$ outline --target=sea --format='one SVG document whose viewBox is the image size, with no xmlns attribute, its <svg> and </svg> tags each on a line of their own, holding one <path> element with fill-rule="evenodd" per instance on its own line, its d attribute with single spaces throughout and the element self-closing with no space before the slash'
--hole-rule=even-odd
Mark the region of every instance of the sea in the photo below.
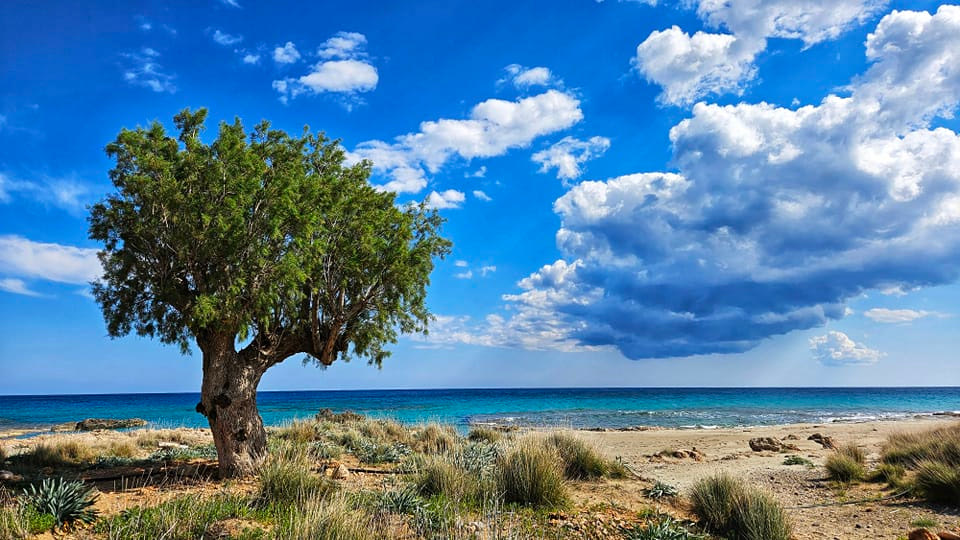
<svg viewBox="0 0 960 540">
<path fill-rule="evenodd" d="M 807 423 L 860 422 L 881 419 L 906 419 L 932 415 L 954 416 L 960 414 L 960 387 L 900 387 L 892 388 L 564 388 L 301 391 L 259 391 L 258 407 L 266 425 L 281 425 L 294 420 L 313 417 L 320 409 L 328 408 L 338 412 L 348 410 L 374 417 L 391 418 L 409 424 L 436 421 L 453 424 L 463 432 L 476 425 L 535 427 L 565 427 L 583 429 L 619 429 L 648 426 L 679 428 L 709 428 Z M 0 396 L 0 431 L 12 429 L 42 429 L 58 424 L 89 418 L 143 418 L 153 427 L 206 427 L 206 419 L 195 411 L 198 393 L 147 393 L 131 394 Z"/>
</svg>

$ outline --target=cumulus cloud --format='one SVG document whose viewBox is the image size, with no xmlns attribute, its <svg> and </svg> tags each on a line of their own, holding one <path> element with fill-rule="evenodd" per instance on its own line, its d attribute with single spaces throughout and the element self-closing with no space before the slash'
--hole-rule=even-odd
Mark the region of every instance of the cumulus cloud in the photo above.
<svg viewBox="0 0 960 540">
<path fill-rule="evenodd" d="M 260 60 L 260 55 L 256 54 L 246 53 L 242 59 L 243 63 L 248 64 L 258 64 Z"/>
<path fill-rule="evenodd" d="M 814 337 L 809 340 L 809 345 L 815 359 L 823 365 L 835 367 L 844 366 L 859 366 L 875 364 L 885 354 L 877 350 L 872 349 L 862 344 L 855 342 L 842 332 L 834 331 L 829 331 L 826 335 Z"/>
<path fill-rule="evenodd" d="M 126 82 L 132 85 L 144 87 L 159 93 L 175 93 L 177 89 L 174 83 L 175 75 L 166 72 L 159 62 L 160 53 L 152 48 L 147 47 L 135 52 L 126 53 L 122 55 L 125 62 L 123 77 Z"/>
<path fill-rule="evenodd" d="M 280 93 L 280 100 L 285 103 L 290 99 L 302 94 L 336 93 L 352 97 L 375 89 L 379 81 L 379 76 L 376 69 L 370 62 L 365 51 L 367 40 L 363 34 L 348 32 L 342 32 L 322 43 L 316 54 L 323 60 L 313 65 L 310 72 L 297 78 L 290 78 L 273 81 L 273 88 Z M 358 99 L 351 99 L 348 104 L 356 103 Z"/>
<path fill-rule="evenodd" d="M 455 278 L 460 279 L 472 279 L 473 275 L 473 274 L 472 270 L 468 270 L 461 272 L 454 275 Z"/>
<path fill-rule="evenodd" d="M 464 193 L 453 189 L 450 189 L 442 192 L 432 191 L 428 196 L 426 200 L 427 205 L 431 208 L 438 209 L 450 209 L 459 208 L 465 199 Z"/>
<path fill-rule="evenodd" d="M 706 96 L 727 93 L 740 94 L 756 74 L 755 57 L 766 49 L 768 38 L 800 39 L 807 46 L 839 37 L 843 32 L 866 21 L 886 4 L 886 0 L 839 0 L 827 3 L 816 0 L 698 0 L 692 3 L 699 17 L 709 27 L 726 30 L 730 33 L 713 33 L 700 31 L 690 35 L 678 27 L 653 32 L 638 47 L 633 62 L 638 71 L 649 81 L 662 87 L 660 101 L 675 105 L 688 104 Z"/>
<path fill-rule="evenodd" d="M 522 66 L 518 64 L 510 64 L 505 69 L 507 76 L 498 82 L 503 83 L 510 82 L 516 87 L 522 89 L 527 89 L 536 86 L 550 87 L 551 86 L 562 86 L 562 81 L 556 78 L 548 68 L 540 66 L 530 68 Z"/>
<path fill-rule="evenodd" d="M 495 272 L 496 272 L 497 268 L 495 265 L 485 265 L 480 268 L 480 273 L 482 277 L 486 277 L 486 276 Z"/>
<path fill-rule="evenodd" d="M 907 323 L 919 319 L 927 317 L 944 317 L 945 315 L 941 313 L 922 310 L 902 309 L 873 308 L 864 312 L 864 316 L 876 322 L 883 323 Z"/>
<path fill-rule="evenodd" d="M 443 119 L 421 123 L 419 131 L 396 137 L 393 142 L 373 140 L 360 143 L 347 157 L 352 161 L 371 160 L 375 173 L 388 179 L 380 188 L 391 191 L 415 193 L 427 186 L 426 174 L 435 172 L 455 156 L 466 160 L 504 155 L 509 149 L 525 147 L 538 137 L 565 129 L 577 123 L 583 118 L 579 100 L 569 94 L 553 89 L 543 93 L 514 101 L 490 99 L 475 105 L 467 119 Z"/>
<path fill-rule="evenodd" d="M 497 329 L 543 327 L 551 344 L 561 346 L 613 347 L 632 359 L 746 351 L 771 336 L 820 326 L 847 313 L 846 302 L 870 290 L 907 290 L 953 282 L 960 276 L 960 135 L 930 122 L 952 115 L 960 100 L 960 62 L 954 61 L 960 46 L 960 7 L 943 6 L 935 14 L 895 11 L 882 20 L 866 42 L 870 67 L 849 86 L 846 98 L 830 94 L 818 104 L 789 110 L 764 103 L 723 106 L 701 103 L 670 132 L 677 172 L 645 172 L 578 184 L 554 203 L 562 224 L 555 238 L 563 257 L 519 282 L 520 292 L 506 297 L 515 314 Z"/>
<path fill-rule="evenodd" d="M 276 47 L 273 52 L 273 58 L 276 63 L 281 64 L 289 64 L 296 63 L 301 57 L 301 56 L 295 45 L 291 42 L 287 42 L 285 45 Z"/>
<path fill-rule="evenodd" d="M 96 249 L 80 248 L 53 243 L 36 242 L 20 236 L 3 234 L 0 238 L 0 274 L 13 279 L 35 279 L 72 284 L 86 284 L 99 278 L 102 272 Z"/>
<path fill-rule="evenodd" d="M 583 172 L 581 165 L 587 161 L 599 157 L 609 149 L 610 141 L 607 137 L 595 136 L 585 141 L 580 140 L 573 137 L 567 136 L 549 147 L 532 155 L 532 160 L 541 165 L 539 172 L 545 173 L 552 169 L 556 169 L 558 178 L 565 180 L 572 180 L 580 177 Z"/>
<path fill-rule="evenodd" d="M 243 37 L 239 35 L 232 35 L 224 32 L 216 28 L 211 38 L 218 44 L 224 46 L 229 46 L 237 44 L 243 41 Z"/>
</svg>

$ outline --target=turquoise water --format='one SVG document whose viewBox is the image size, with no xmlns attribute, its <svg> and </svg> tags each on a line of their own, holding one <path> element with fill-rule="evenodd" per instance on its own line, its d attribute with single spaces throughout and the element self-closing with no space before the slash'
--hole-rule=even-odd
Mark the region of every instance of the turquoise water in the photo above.
<svg viewBox="0 0 960 540">
<path fill-rule="evenodd" d="M 633 426 L 706 427 L 765 425 L 805 422 L 861 421 L 960 411 L 960 388 L 752 388 L 660 389 L 656 388 L 401 390 L 260 392 L 257 403 L 268 426 L 314 415 L 319 409 L 350 410 L 377 417 L 389 417 L 408 423 L 437 420 L 465 427 L 476 424 L 510 424 L 530 426 L 562 426 L 580 428 L 620 428 Z M 91 417 L 121 418 L 140 417 L 160 427 L 206 426 L 206 419 L 194 411 L 199 395 L 194 393 L 39 396 L 0 396 L 0 429 L 39 427 Z"/>
</svg>

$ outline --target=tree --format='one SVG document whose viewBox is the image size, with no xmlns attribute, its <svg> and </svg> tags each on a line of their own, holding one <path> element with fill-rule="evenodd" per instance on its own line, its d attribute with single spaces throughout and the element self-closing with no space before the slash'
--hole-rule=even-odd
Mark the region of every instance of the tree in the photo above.
<svg viewBox="0 0 960 540">
<path fill-rule="evenodd" d="M 202 354 L 202 389 L 196 410 L 207 417 L 218 452 L 221 478 L 247 474 L 266 451 L 266 433 L 256 405 L 256 389 L 265 370 L 297 354 L 326 367 L 338 359 L 362 358 L 379 366 L 400 333 L 426 332 L 430 315 L 424 301 L 434 258 L 446 256 L 451 244 L 439 234 L 442 219 L 423 204 L 397 207 L 394 194 L 375 190 L 369 183 L 370 163 L 346 165 L 343 148 L 320 133 L 293 137 L 262 122 L 248 136 L 239 120 L 220 124 L 217 138 L 208 146 L 200 138 L 208 111 L 186 109 L 174 117 L 179 139 L 169 137 L 158 121 L 147 129 L 123 130 L 105 150 L 116 163 L 109 176 L 117 190 L 91 208 L 89 236 L 105 245 L 99 255 L 105 274 L 92 288 L 112 338 L 134 333 L 178 345 L 186 355 L 192 337 Z"/>
</svg>

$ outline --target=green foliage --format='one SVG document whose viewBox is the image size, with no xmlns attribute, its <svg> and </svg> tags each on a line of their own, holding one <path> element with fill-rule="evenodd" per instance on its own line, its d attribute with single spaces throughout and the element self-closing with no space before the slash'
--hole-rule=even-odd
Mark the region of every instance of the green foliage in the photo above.
<svg viewBox="0 0 960 540">
<path fill-rule="evenodd" d="M 679 493 L 676 487 L 660 481 L 656 481 L 653 486 L 645 491 L 645 495 L 649 498 L 656 500 L 676 497 Z"/>
<path fill-rule="evenodd" d="M 902 465 L 913 470 L 920 463 L 926 461 L 939 461 L 955 467 L 960 467 L 960 423 L 951 426 L 912 433 L 902 433 L 890 435 L 882 451 L 881 458 L 884 463 Z"/>
<path fill-rule="evenodd" d="M 913 528 L 932 528 L 937 526 L 938 522 L 934 519 L 927 517 L 921 517 L 915 519 L 910 522 L 910 526 Z"/>
<path fill-rule="evenodd" d="M 866 455 L 862 448 L 855 444 L 846 444 L 837 449 L 836 452 L 849 458 L 857 463 L 862 465 L 866 463 Z"/>
<path fill-rule="evenodd" d="M 446 452 L 454 449 L 459 444 L 460 439 L 456 432 L 451 426 L 434 423 L 429 423 L 414 433 L 415 447 L 418 451 L 430 454 L 437 454 Z"/>
<path fill-rule="evenodd" d="M 918 491 L 928 500 L 953 505 L 960 505 L 960 468 L 938 461 L 927 460 L 918 464 L 914 484 Z"/>
<path fill-rule="evenodd" d="M 30 530 L 28 520 L 25 514 L 25 508 L 21 505 L 12 505 L 0 504 L 0 540 L 21 540 L 27 538 L 30 533 L 35 532 Z M 48 530 L 53 527 L 54 522 L 52 522 L 41 530 Z"/>
<path fill-rule="evenodd" d="M 706 537 L 692 532 L 681 523 L 668 516 L 661 516 L 657 520 L 641 525 L 636 525 L 623 531 L 625 540 L 700 540 Z"/>
<path fill-rule="evenodd" d="M 97 521 L 93 530 L 111 540 L 151 540 L 162 538 L 169 540 L 189 540 L 212 537 L 213 526 L 218 522 L 227 519 L 248 517 L 250 513 L 247 499 L 241 496 L 221 494 L 211 497 L 203 497 L 193 494 L 180 496 L 151 507 L 136 507 Z"/>
<path fill-rule="evenodd" d="M 482 442 L 473 442 L 464 446 L 451 454 L 450 458 L 459 468 L 468 472 L 482 479 L 490 477 L 496 466 L 498 460 L 502 454 L 501 448 L 494 444 Z"/>
<path fill-rule="evenodd" d="M 334 459 L 340 457 L 344 449 L 338 445 L 325 441 L 313 441 L 307 445 L 309 454 L 314 458 L 319 459 Z"/>
<path fill-rule="evenodd" d="M 306 130 L 297 138 L 261 122 L 248 135 L 239 119 L 220 125 L 216 138 L 208 145 L 200 138 L 208 112 L 184 110 L 173 118 L 180 135 L 171 138 L 159 122 L 132 130 L 124 129 L 105 149 L 116 164 L 109 174 L 116 191 L 91 208 L 89 235 L 102 243 L 103 280 L 92 287 L 112 337 L 135 333 L 178 345 L 187 352 L 190 338 L 209 334 L 230 335 L 249 340 L 248 352 L 255 356 L 269 349 L 277 360 L 302 352 L 326 366 L 340 356 L 365 358 L 378 365 L 389 354 L 385 346 L 396 341 L 398 334 L 425 331 L 430 315 L 424 301 L 434 258 L 449 253 L 450 243 L 438 235 L 442 219 L 423 204 L 397 207 L 392 193 L 377 191 L 368 181 L 372 164 L 345 165 L 345 153 L 337 142 Z"/>
<path fill-rule="evenodd" d="M 215 460 L 217 457 L 216 447 L 212 444 L 182 448 L 163 448 L 151 454 L 148 459 L 150 461 L 158 461 L 169 462 L 188 461 L 198 459 Z"/>
<path fill-rule="evenodd" d="M 500 460 L 497 475 L 497 487 L 506 502 L 521 504 L 544 508 L 563 507 L 569 502 L 563 476 L 563 465 L 555 451 L 538 441 L 523 440 Z"/>
<path fill-rule="evenodd" d="M 789 540 L 792 532 L 792 526 L 784 510 L 773 497 L 726 475 L 719 475 L 698 481 L 693 487 L 690 496 L 692 509 L 706 529 L 713 533 L 722 535 L 732 540 Z"/>
<path fill-rule="evenodd" d="M 503 438 L 503 434 L 499 431 L 488 427 L 479 426 L 471 428 L 471 429 L 468 435 L 468 441 L 478 442 L 497 443 Z"/>
<path fill-rule="evenodd" d="M 801 456 L 795 455 L 788 455 L 783 459 L 783 464 L 788 466 L 799 465 L 810 467 L 814 466 L 813 462 L 810 460 Z"/>
<path fill-rule="evenodd" d="M 62 478 L 43 480 L 39 487 L 35 484 L 30 485 L 24 492 L 22 496 L 25 503 L 33 508 L 40 514 L 48 514 L 54 516 L 54 525 L 58 527 L 75 523 L 91 523 L 96 519 L 97 511 L 92 508 L 98 496 L 95 492 L 95 487 L 76 481 L 68 481 Z"/>
<path fill-rule="evenodd" d="M 312 473 L 311 468 L 312 463 L 305 447 L 297 445 L 282 445 L 270 453 L 264 460 L 258 469 L 257 488 L 255 499 L 258 506 L 264 507 L 276 504 L 287 505 L 323 496 L 334 490 L 335 484 L 326 478 Z"/>
<path fill-rule="evenodd" d="M 894 488 L 899 488 L 904 487 L 906 473 L 906 469 L 902 465 L 882 463 L 873 471 L 869 474 L 869 479 L 874 482 L 884 482 Z"/>
<path fill-rule="evenodd" d="M 410 449 L 401 443 L 385 444 L 380 444 L 363 439 L 356 443 L 353 448 L 353 453 L 361 462 L 369 464 L 392 463 L 397 463 L 410 454 Z"/>
<path fill-rule="evenodd" d="M 403 488 L 385 491 L 378 496 L 376 503 L 376 511 L 381 512 L 399 514 L 408 514 L 412 515 L 421 510 L 424 504 L 422 500 L 419 496 L 417 486 L 407 486 Z"/>
<path fill-rule="evenodd" d="M 415 481 L 418 491 L 425 496 L 435 496 L 439 495 L 455 501 L 461 500 L 467 497 L 473 484 L 471 475 L 459 467 L 446 456 L 429 456 L 420 466 Z"/>
<path fill-rule="evenodd" d="M 80 466 L 94 462 L 98 456 L 92 448 L 77 441 L 68 440 L 66 441 L 42 442 L 35 445 L 27 452 L 18 456 L 19 463 L 32 467 L 40 468 L 47 467 L 60 468 Z"/>
<path fill-rule="evenodd" d="M 842 483 L 849 483 L 863 480 L 866 476 L 866 470 L 863 464 L 847 454 L 836 451 L 828 456 L 824 464 L 831 479 L 835 480 Z"/>
<path fill-rule="evenodd" d="M 614 463 L 602 457 L 597 450 L 575 436 L 565 433 L 554 433 L 546 438 L 545 443 L 556 451 L 563 463 L 565 478 L 577 480 L 593 479 L 613 475 L 623 476 Z"/>
<path fill-rule="evenodd" d="M 692 509 L 706 529 L 713 531 L 724 531 L 729 527 L 736 498 L 740 496 L 744 489 L 741 483 L 725 474 L 704 478 L 696 482 L 691 489 L 689 496 Z"/>
<path fill-rule="evenodd" d="M 351 506 L 347 498 L 340 496 L 334 496 L 326 499 L 309 499 L 303 504 L 291 509 L 277 523 L 276 537 L 285 540 L 367 540 L 378 537 L 377 531 L 370 527 L 368 517 Z"/>
</svg>

